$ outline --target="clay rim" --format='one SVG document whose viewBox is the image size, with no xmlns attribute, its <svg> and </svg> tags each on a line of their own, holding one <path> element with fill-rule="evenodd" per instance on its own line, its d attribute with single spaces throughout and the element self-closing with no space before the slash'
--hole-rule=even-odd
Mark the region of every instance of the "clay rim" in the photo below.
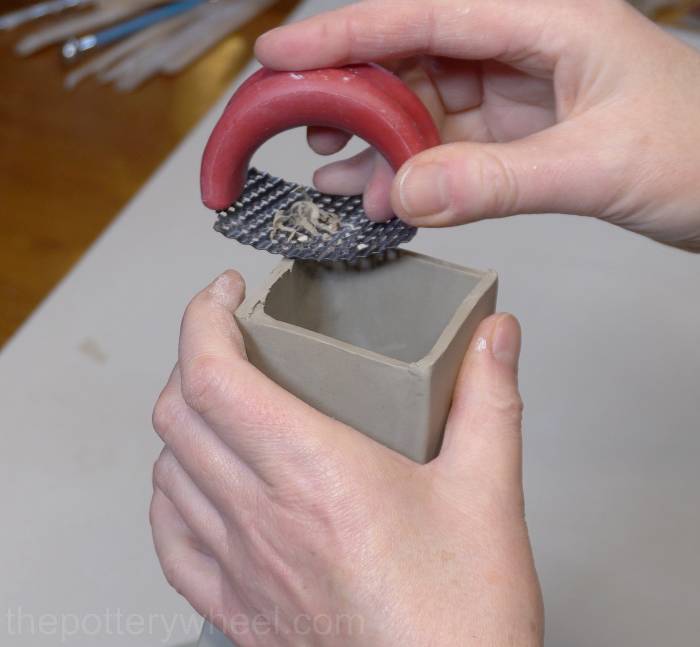
<svg viewBox="0 0 700 647">
<path fill-rule="evenodd" d="M 433 265 L 454 270 L 478 279 L 477 283 L 457 308 L 429 352 L 419 360 L 412 362 L 407 362 L 390 357 L 306 328 L 274 318 L 265 312 L 266 297 L 271 287 L 285 274 L 291 271 L 295 260 L 286 258 L 269 274 L 261 287 L 241 304 L 235 314 L 237 318 L 251 319 L 254 315 L 259 321 L 272 322 L 278 329 L 323 344 L 332 346 L 353 354 L 362 356 L 370 360 L 399 368 L 423 372 L 429 371 L 445 353 L 469 314 L 483 297 L 498 282 L 498 274 L 493 270 L 477 270 L 408 250 L 402 250 L 400 254 L 410 256 Z"/>
</svg>

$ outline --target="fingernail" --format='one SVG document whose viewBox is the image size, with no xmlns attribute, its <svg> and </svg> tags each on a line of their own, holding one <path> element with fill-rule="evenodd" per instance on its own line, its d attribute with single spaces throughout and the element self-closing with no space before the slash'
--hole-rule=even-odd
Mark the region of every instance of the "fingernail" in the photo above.
<svg viewBox="0 0 700 647">
<path fill-rule="evenodd" d="M 513 369 L 517 368 L 520 351 L 521 339 L 520 327 L 516 318 L 511 315 L 507 314 L 501 316 L 498 320 L 493 331 L 491 347 L 494 358 L 500 363 L 508 367 Z"/>
<path fill-rule="evenodd" d="M 436 163 L 425 163 L 412 166 L 406 171 L 400 181 L 399 188 L 399 198 L 405 215 L 414 218 L 419 218 L 440 213 L 449 207 L 449 197 L 446 177 L 444 167 Z"/>
<path fill-rule="evenodd" d="M 265 32 L 258 37 L 258 40 L 261 40 L 271 36 L 274 37 L 274 35 L 282 31 L 283 27 L 276 27 L 271 29 L 270 29 Z"/>
</svg>

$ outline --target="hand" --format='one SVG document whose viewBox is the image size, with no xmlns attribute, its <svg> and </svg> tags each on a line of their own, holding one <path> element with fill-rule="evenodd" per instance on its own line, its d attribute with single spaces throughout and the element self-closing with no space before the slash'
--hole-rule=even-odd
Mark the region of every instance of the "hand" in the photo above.
<svg viewBox="0 0 700 647">
<path fill-rule="evenodd" d="M 540 593 L 524 519 L 521 467 L 521 403 L 516 382 L 521 330 L 511 315 L 496 315 L 482 323 L 467 354 L 456 391 L 441 455 L 428 465 L 418 465 L 306 405 L 270 381 L 246 360 L 244 345 L 232 315 L 244 296 L 241 276 L 229 271 L 193 299 L 184 316 L 177 365 L 154 410 L 154 426 L 166 445 L 155 465 L 151 517 L 156 550 L 168 581 L 201 613 L 239 645 L 366 645 L 527 646 L 541 645 L 543 620 Z"/>
<path fill-rule="evenodd" d="M 365 208 L 374 219 L 387 219 L 393 211 L 406 222 L 419 226 L 446 226 L 521 213 L 556 212 L 595 216 L 666 243 L 698 252 L 700 246 L 700 55 L 653 24 L 622 0 L 369 0 L 264 34 L 257 42 L 256 55 L 263 64 L 274 69 L 304 69 L 372 61 L 389 62 L 423 99 L 439 126 L 446 145 L 427 151 L 406 163 L 395 178 L 387 163 L 370 152 L 319 170 L 314 179 L 319 189 L 331 193 L 365 193 Z M 327 154 L 341 150 L 348 137 L 330 130 L 312 129 L 308 137 L 313 148 Z"/>
</svg>

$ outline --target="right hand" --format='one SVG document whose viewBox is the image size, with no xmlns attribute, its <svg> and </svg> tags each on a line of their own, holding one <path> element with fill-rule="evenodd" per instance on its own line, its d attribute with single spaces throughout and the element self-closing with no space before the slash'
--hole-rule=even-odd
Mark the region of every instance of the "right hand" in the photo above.
<svg viewBox="0 0 700 647">
<path fill-rule="evenodd" d="M 414 89 L 430 109 L 446 144 L 422 153 L 405 164 L 396 177 L 383 159 L 370 151 L 348 161 L 336 163 L 318 171 L 314 180 L 320 190 L 332 193 L 365 193 L 365 208 L 373 219 L 386 219 L 392 212 L 415 226 L 450 226 L 486 218 L 528 213 L 558 212 L 594 216 L 677 247 L 700 252 L 700 55 L 653 24 L 621 0 L 368 0 L 266 33 L 258 41 L 255 52 L 262 63 L 273 69 L 296 70 L 373 61 L 388 62 Z M 324 129 L 310 132 L 313 149 L 329 154 L 341 150 L 348 137 Z"/>
</svg>

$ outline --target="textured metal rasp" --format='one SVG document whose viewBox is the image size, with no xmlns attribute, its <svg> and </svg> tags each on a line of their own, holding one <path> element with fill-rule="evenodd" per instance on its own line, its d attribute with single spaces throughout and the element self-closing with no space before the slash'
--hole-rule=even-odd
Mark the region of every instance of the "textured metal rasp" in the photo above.
<svg viewBox="0 0 700 647">
<path fill-rule="evenodd" d="M 368 219 L 363 209 L 361 196 L 344 197 L 327 195 L 299 184 L 288 182 L 251 168 L 248 172 L 246 185 L 240 198 L 226 210 L 218 211 L 214 229 L 227 237 L 260 250 L 294 259 L 325 261 L 351 261 L 383 253 L 411 240 L 418 231 L 395 218 L 385 223 L 372 222 Z M 297 201 L 308 199 L 323 209 L 340 216 L 340 229 L 335 234 L 303 236 L 308 240 L 300 241 L 298 237 L 289 237 L 282 231 L 273 236 L 273 219 L 278 210 L 286 210 Z"/>
</svg>

